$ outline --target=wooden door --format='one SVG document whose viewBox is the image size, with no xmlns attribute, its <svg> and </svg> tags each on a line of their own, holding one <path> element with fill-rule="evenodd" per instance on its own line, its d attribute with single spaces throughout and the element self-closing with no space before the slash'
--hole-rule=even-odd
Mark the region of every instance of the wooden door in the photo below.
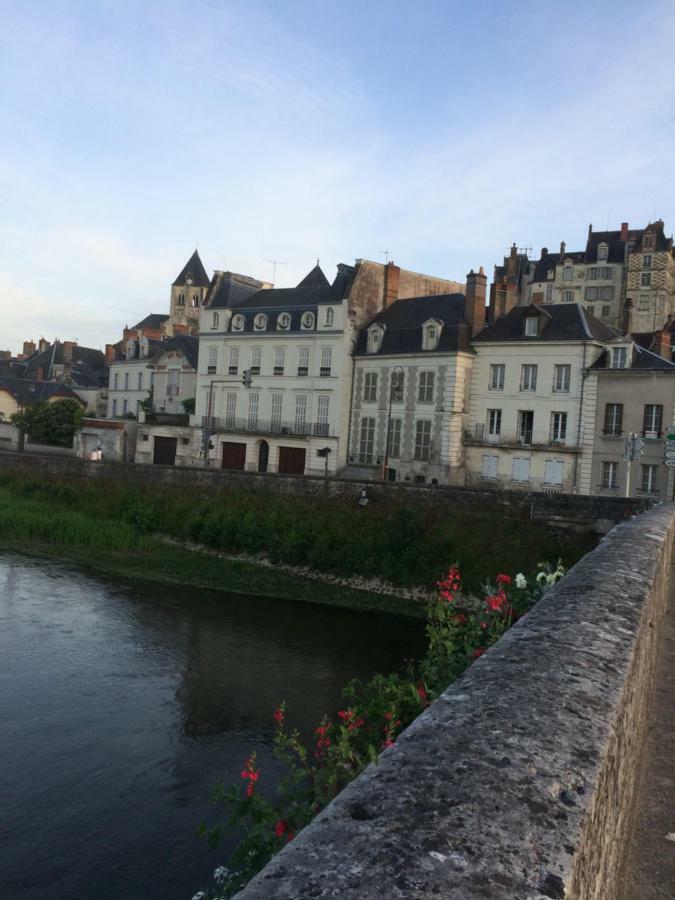
<svg viewBox="0 0 675 900">
<path fill-rule="evenodd" d="M 246 444 L 234 442 L 223 442 L 222 447 L 222 468 L 227 469 L 244 470 L 246 459 Z"/>
<path fill-rule="evenodd" d="M 282 447 L 279 447 L 279 458 L 278 471 L 279 473 L 300 475 L 304 474 L 305 466 L 306 450 L 303 448 Z"/>
<path fill-rule="evenodd" d="M 177 438 L 158 436 L 154 436 L 153 459 L 153 464 L 174 465 L 177 451 Z"/>
</svg>

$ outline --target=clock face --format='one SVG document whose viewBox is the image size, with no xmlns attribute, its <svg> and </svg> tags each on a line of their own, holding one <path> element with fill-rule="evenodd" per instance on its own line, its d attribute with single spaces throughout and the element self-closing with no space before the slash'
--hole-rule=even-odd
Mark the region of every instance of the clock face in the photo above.
<svg viewBox="0 0 675 900">
<path fill-rule="evenodd" d="M 187 280 L 186 279 L 188 285 L 191 285 L 192 283 L 192 278 L 190 277 L 188 277 Z"/>
</svg>

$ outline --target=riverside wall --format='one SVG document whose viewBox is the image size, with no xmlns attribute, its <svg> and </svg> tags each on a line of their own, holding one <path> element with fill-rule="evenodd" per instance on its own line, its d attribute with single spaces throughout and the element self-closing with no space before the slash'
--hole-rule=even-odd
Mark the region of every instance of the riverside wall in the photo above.
<svg viewBox="0 0 675 900">
<path fill-rule="evenodd" d="M 449 509 L 454 505 L 497 505 L 515 516 L 545 523 L 550 527 L 606 533 L 617 523 L 650 508 L 652 501 L 612 496 L 577 496 L 559 493 L 483 490 L 460 487 L 369 481 L 222 470 L 218 468 L 202 468 L 130 464 L 110 461 L 94 462 L 74 457 L 0 452 L 0 469 L 17 469 L 42 471 L 66 477 L 92 477 L 160 485 L 193 486 L 200 488 L 239 488 L 302 496 L 353 497 L 356 502 L 362 490 L 366 490 L 369 501 L 374 503 L 393 498 L 414 504 L 441 506 Z"/>
<path fill-rule="evenodd" d="M 611 900 L 619 895 L 622 855 L 645 726 L 644 712 L 655 662 L 655 650 L 669 590 L 672 542 L 675 535 L 675 504 L 664 505 L 616 527 L 552 590 L 416 720 L 380 758 L 356 779 L 239 894 L 236 900 L 301 900 L 339 897 L 343 900 L 470 900 L 543 900 L 547 898 Z"/>
</svg>

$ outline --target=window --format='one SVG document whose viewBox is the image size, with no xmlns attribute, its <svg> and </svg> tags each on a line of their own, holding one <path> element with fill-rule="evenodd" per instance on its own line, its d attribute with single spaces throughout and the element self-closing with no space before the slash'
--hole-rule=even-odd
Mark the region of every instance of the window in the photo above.
<svg viewBox="0 0 675 900">
<path fill-rule="evenodd" d="M 562 486 L 563 480 L 563 464 L 562 460 L 545 459 L 544 483 L 549 485 Z"/>
<path fill-rule="evenodd" d="M 295 430 L 301 433 L 304 433 L 306 429 L 307 403 L 307 395 L 296 395 L 295 422 Z"/>
<path fill-rule="evenodd" d="M 298 376 L 307 376 L 309 368 L 309 355 L 310 351 L 309 348 L 299 348 L 298 355 L 298 370 L 297 372 Z"/>
<path fill-rule="evenodd" d="M 259 393 L 249 393 L 248 418 L 247 426 L 249 430 L 256 430 L 258 422 Z"/>
<path fill-rule="evenodd" d="M 502 410 L 500 409 L 490 409 L 487 411 L 488 423 L 488 434 L 492 436 L 497 436 L 501 434 Z"/>
<path fill-rule="evenodd" d="M 301 328 L 304 330 L 309 330 L 314 328 L 315 318 L 312 312 L 306 311 L 308 312 L 303 313 L 301 319 Z"/>
<path fill-rule="evenodd" d="M 569 392 L 570 386 L 571 365 L 567 364 L 554 365 L 553 392 Z"/>
<path fill-rule="evenodd" d="M 380 348 L 383 332 L 382 328 L 379 326 L 373 326 L 368 330 L 367 341 L 367 351 L 370 353 L 377 353 Z"/>
<path fill-rule="evenodd" d="M 332 347 L 323 347 L 321 350 L 321 361 L 319 375 L 326 377 L 331 375 L 332 359 Z"/>
<path fill-rule="evenodd" d="M 640 297 L 638 303 L 638 310 L 645 311 L 649 310 L 651 305 L 649 297 Z"/>
<path fill-rule="evenodd" d="M 437 347 L 440 335 L 440 329 L 438 325 L 432 322 L 431 322 L 423 326 L 423 350 L 433 350 Z"/>
<path fill-rule="evenodd" d="M 553 285 L 547 283 L 545 293 L 545 301 L 547 304 L 552 302 Z"/>
<path fill-rule="evenodd" d="M 613 300 L 614 287 L 610 285 L 588 286 L 585 289 L 585 299 L 588 301 L 609 301 Z"/>
<path fill-rule="evenodd" d="M 327 307 L 325 315 L 325 326 L 332 326 L 334 323 L 334 311 L 332 307 Z"/>
<path fill-rule="evenodd" d="M 527 446 L 532 444 L 533 434 L 533 423 L 534 411 L 519 411 L 518 416 L 518 430 L 517 441 L 519 445 Z"/>
<path fill-rule="evenodd" d="M 137 378 L 137 389 L 142 391 L 143 387 L 143 372 L 139 372 Z"/>
<path fill-rule="evenodd" d="M 171 397 L 179 395 L 180 390 L 180 380 L 181 370 L 175 367 L 169 369 L 167 375 L 167 396 Z"/>
<path fill-rule="evenodd" d="M 180 306 L 185 306 L 185 296 L 182 292 L 178 294 L 177 305 Z"/>
<path fill-rule="evenodd" d="M 250 375 L 259 375 L 261 368 L 261 348 L 251 348 L 251 358 Z"/>
<path fill-rule="evenodd" d="M 128 400 L 124 398 L 123 403 L 123 415 L 126 415 L 128 412 Z"/>
<path fill-rule="evenodd" d="M 571 281 L 573 278 L 574 270 L 572 266 L 565 265 L 563 268 L 563 281 Z"/>
<path fill-rule="evenodd" d="M 414 457 L 417 460 L 429 461 L 431 457 L 431 421 L 427 420 L 418 420 L 416 423 L 415 444 Z"/>
<path fill-rule="evenodd" d="M 655 493 L 658 491 L 657 482 L 658 466 L 653 464 L 641 465 L 641 475 L 640 490 L 644 492 Z"/>
<path fill-rule="evenodd" d="M 528 482 L 529 478 L 530 458 L 524 458 L 514 457 L 512 460 L 512 473 L 511 477 L 513 481 L 522 482 Z"/>
<path fill-rule="evenodd" d="M 364 387 L 364 402 L 375 402 L 377 399 L 377 373 L 369 372 L 365 374 Z"/>
<path fill-rule="evenodd" d="M 644 409 L 643 432 L 644 436 L 648 438 L 659 438 L 661 435 L 663 412 L 663 406 L 659 404 L 646 404 Z"/>
<path fill-rule="evenodd" d="M 525 336 L 538 336 L 538 316 L 530 316 L 525 319 Z"/>
<path fill-rule="evenodd" d="M 237 375 L 239 366 L 239 349 L 234 347 L 229 349 L 229 361 L 228 374 L 233 375 Z"/>
<path fill-rule="evenodd" d="M 489 390 L 504 390 L 505 374 L 505 364 L 490 364 L 489 384 L 488 386 Z"/>
<path fill-rule="evenodd" d="M 651 286 L 651 272 L 642 272 L 640 276 L 640 287 L 647 287 Z"/>
<path fill-rule="evenodd" d="M 254 318 L 254 330 L 258 331 L 262 331 L 266 329 L 267 325 L 267 316 L 262 313 L 258 313 Z"/>
<path fill-rule="evenodd" d="M 129 383 L 130 377 L 128 372 L 127 371 L 124 375 L 124 388 L 125 390 L 129 390 Z"/>
<path fill-rule="evenodd" d="M 610 305 L 603 305 L 601 311 L 601 317 L 604 318 L 608 318 L 610 315 Z"/>
<path fill-rule="evenodd" d="M 496 479 L 498 471 L 498 456 L 484 455 L 482 459 L 482 477 L 488 479 Z"/>
<path fill-rule="evenodd" d="M 433 402 L 434 388 L 434 372 L 426 371 L 420 372 L 420 377 L 418 389 L 418 402 Z"/>
<path fill-rule="evenodd" d="M 112 403 L 112 414 L 113 416 L 117 416 L 118 412 L 118 400 L 114 399 Z"/>
<path fill-rule="evenodd" d="M 193 308 L 197 308 L 199 304 L 199 295 L 195 292 L 192 296 L 192 306 Z"/>
<path fill-rule="evenodd" d="M 275 348 L 275 358 L 273 372 L 274 376 L 279 376 L 284 374 L 285 357 L 285 352 L 284 348 Z"/>
<path fill-rule="evenodd" d="M 394 418 L 390 420 L 389 428 L 388 449 L 388 456 L 394 458 L 400 458 L 401 437 L 402 427 L 402 419 Z"/>
<path fill-rule="evenodd" d="M 537 365 L 525 364 L 521 366 L 521 380 L 520 391 L 536 391 L 537 373 Z"/>
<path fill-rule="evenodd" d="M 225 421 L 226 427 L 230 428 L 234 427 L 235 421 L 236 410 L 237 394 L 233 392 L 226 394 L 226 417 L 225 415 L 226 423 Z"/>
<path fill-rule="evenodd" d="M 611 403 L 607 403 L 605 407 L 604 427 L 603 431 L 605 435 L 617 436 L 622 434 L 623 404 Z"/>
<path fill-rule="evenodd" d="M 233 317 L 232 322 L 232 331 L 238 332 L 243 331 L 245 323 L 244 315 L 238 314 Z"/>
<path fill-rule="evenodd" d="M 564 443 L 566 438 L 567 416 L 567 412 L 551 412 L 551 422 L 550 439 L 552 443 Z"/>
<path fill-rule="evenodd" d="M 318 435 L 327 436 L 329 433 L 329 396 L 319 396 L 317 399 L 317 420 L 314 431 Z"/>
<path fill-rule="evenodd" d="M 575 298 L 575 292 L 572 290 L 562 290 L 562 303 L 570 303 L 574 302 Z"/>
<path fill-rule="evenodd" d="M 617 488 L 617 470 L 618 466 L 617 462 L 611 461 L 603 461 L 601 465 L 601 487 L 607 489 L 613 489 Z"/>
<path fill-rule="evenodd" d="M 642 244 L 644 250 L 650 250 L 654 249 L 655 243 L 655 234 L 644 234 Z"/>
<path fill-rule="evenodd" d="M 215 374 L 217 371 L 218 351 L 218 347 L 209 347 L 208 357 L 207 374 Z"/>
<path fill-rule="evenodd" d="M 652 254 L 644 254 L 642 258 L 642 265 L 643 269 L 647 269 L 651 268 L 652 264 Z"/>
<path fill-rule="evenodd" d="M 611 358 L 611 368 L 625 368 L 627 360 L 627 348 L 623 347 L 613 348 Z"/>
<path fill-rule="evenodd" d="M 360 436 L 359 461 L 363 463 L 371 463 L 373 459 L 375 419 L 370 417 L 364 417 L 361 421 Z"/>
<path fill-rule="evenodd" d="M 282 417 L 283 395 L 277 393 L 272 394 L 271 411 L 271 426 L 273 431 L 279 431 L 281 426 Z"/>
<path fill-rule="evenodd" d="M 588 268 L 587 275 L 588 280 L 610 280 L 612 277 L 612 268 L 609 266 L 602 266 L 598 267 Z"/>
<path fill-rule="evenodd" d="M 278 315 L 277 321 L 277 326 L 278 330 L 287 330 L 290 328 L 291 320 L 289 313 L 283 312 Z"/>
<path fill-rule="evenodd" d="M 219 326 L 219 313 L 217 312 L 213 312 L 212 315 L 212 319 L 211 328 L 216 330 Z"/>
<path fill-rule="evenodd" d="M 608 258 L 608 252 L 609 248 L 606 243 L 602 243 L 598 245 L 597 254 L 597 262 L 606 261 Z"/>
<path fill-rule="evenodd" d="M 399 369 L 392 371 L 390 384 L 391 398 L 392 402 L 402 402 L 404 398 L 404 381 L 405 377 L 403 371 Z"/>
<path fill-rule="evenodd" d="M 113 382 L 113 389 L 116 390 L 118 389 L 119 378 L 119 374 L 115 372 Z"/>
</svg>

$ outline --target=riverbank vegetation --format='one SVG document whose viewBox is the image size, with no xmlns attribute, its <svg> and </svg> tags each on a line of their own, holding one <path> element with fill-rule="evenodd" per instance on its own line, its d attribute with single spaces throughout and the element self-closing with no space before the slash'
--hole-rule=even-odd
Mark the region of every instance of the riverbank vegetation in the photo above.
<svg viewBox="0 0 675 900">
<path fill-rule="evenodd" d="M 213 552 L 267 557 L 274 563 L 303 566 L 340 577 L 377 578 L 401 587 L 430 586 L 440 577 L 439 560 L 455 559 L 462 568 L 466 586 L 479 588 L 487 559 L 496 570 L 532 569 L 540 559 L 560 557 L 569 566 L 596 544 L 592 534 L 557 535 L 541 525 L 506 515 L 492 505 L 413 507 L 395 499 L 360 507 L 354 498 L 289 496 L 242 489 L 211 490 L 86 479 L 70 479 L 16 471 L 0 473 L 0 540 L 4 544 L 40 544 L 63 556 L 89 552 L 90 565 L 124 568 L 127 575 L 179 581 L 184 567 L 187 583 L 194 583 L 195 570 L 218 573 L 213 585 L 209 574 L 202 574 L 199 585 L 222 587 L 226 574 L 230 591 L 240 589 L 232 585 L 247 579 L 240 574 L 251 569 L 246 563 L 191 554 L 179 547 L 161 547 L 155 537 L 158 533 L 182 542 L 197 542 Z M 257 567 L 254 581 L 273 581 L 272 589 L 285 580 L 287 590 L 297 579 Z M 312 594 L 324 593 L 325 587 L 311 586 Z M 293 588 L 276 595 L 296 597 Z M 200 562 L 187 563 L 190 556 Z"/>
</svg>

